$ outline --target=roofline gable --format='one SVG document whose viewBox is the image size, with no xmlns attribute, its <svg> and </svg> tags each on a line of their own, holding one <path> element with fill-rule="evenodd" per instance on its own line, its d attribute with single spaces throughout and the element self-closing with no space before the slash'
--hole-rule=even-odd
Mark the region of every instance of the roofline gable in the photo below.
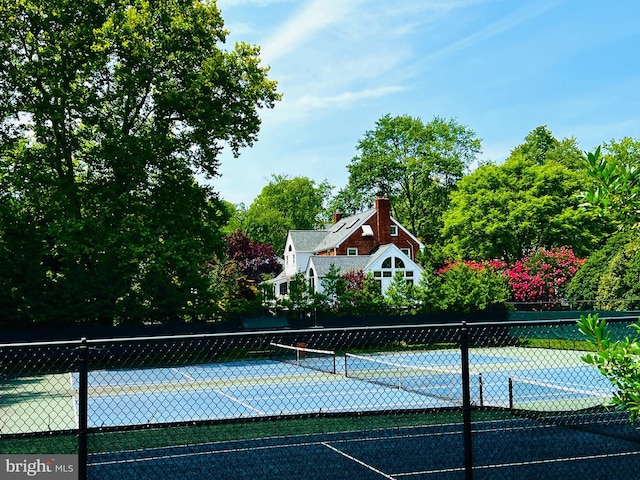
<svg viewBox="0 0 640 480">
<path fill-rule="evenodd" d="M 370 210 L 342 218 L 330 228 L 326 230 L 327 235 L 315 248 L 314 253 L 322 252 L 329 249 L 333 249 L 338 247 L 353 234 L 354 231 L 362 226 L 362 225 L 376 214 L 375 209 Z M 324 244 L 327 239 L 333 234 L 336 233 L 341 232 L 339 236 L 331 241 L 330 243 Z"/>
<path fill-rule="evenodd" d="M 412 233 L 393 217 L 390 217 L 391 221 L 399 228 L 403 231 L 412 239 L 417 243 L 418 243 L 420 251 L 424 246 L 424 244 L 414 235 Z"/>
</svg>

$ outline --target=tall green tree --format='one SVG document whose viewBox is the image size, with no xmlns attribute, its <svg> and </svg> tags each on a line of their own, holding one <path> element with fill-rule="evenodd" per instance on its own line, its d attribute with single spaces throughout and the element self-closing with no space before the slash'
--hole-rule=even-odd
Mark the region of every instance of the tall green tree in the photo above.
<svg viewBox="0 0 640 480">
<path fill-rule="evenodd" d="M 325 222 L 325 204 L 333 187 L 326 181 L 318 183 L 306 177 L 295 177 L 291 178 L 285 175 L 273 175 L 270 181 L 262 190 L 249 207 L 243 220 L 243 230 L 255 241 L 272 245 L 278 252 L 282 252 L 288 231 L 295 229 L 303 230 L 321 228 Z"/>
<path fill-rule="evenodd" d="M 226 221 L 226 209 L 221 206 L 215 192 L 195 181 L 195 173 L 214 177 L 218 170 L 218 154 L 227 144 L 234 153 L 256 141 L 260 123 L 258 109 L 272 107 L 279 96 L 275 83 L 267 78 L 267 68 L 260 65 L 258 48 L 241 42 L 230 49 L 222 48 L 227 34 L 215 3 L 190 0 L 153 1 L 87 0 L 0 0 L 0 114 L 2 147 L 0 161 L 1 260 L 8 271 L 25 270 L 25 275 L 1 279 L 0 305 L 12 305 L 2 314 L 28 321 L 51 321 L 62 319 L 104 324 L 133 321 L 202 318 L 195 305 L 210 305 L 206 272 L 207 258 L 224 247 L 218 230 Z"/>
<path fill-rule="evenodd" d="M 428 124 L 415 117 L 385 115 L 377 121 L 374 129 L 366 132 L 357 145 L 358 155 L 353 158 L 348 166 L 349 178 L 347 186 L 337 194 L 333 207 L 347 213 L 371 206 L 376 195 L 385 195 L 390 198 L 394 217 L 429 244 L 438 242 L 442 223 L 441 216 L 449 204 L 449 195 L 469 165 L 480 151 L 481 143 L 473 131 L 451 119 L 435 117 Z"/>
<path fill-rule="evenodd" d="M 582 190 L 583 205 L 588 211 L 597 213 L 603 222 L 611 222 L 618 228 L 616 234 L 609 238 L 605 246 L 592 254 L 569 287 L 574 300 L 596 300 L 599 308 L 627 309 L 637 307 L 640 296 L 638 289 L 638 268 L 640 258 L 638 251 L 637 228 L 640 222 L 640 140 L 625 137 L 621 140 L 613 140 L 586 154 L 583 163 L 583 167 L 592 183 L 584 183 Z"/>
<path fill-rule="evenodd" d="M 629 138 L 625 138 L 619 142 L 613 141 L 608 144 L 604 144 L 604 149 L 598 148 L 593 152 L 586 155 L 584 166 L 593 183 L 583 187 L 584 206 L 596 211 L 604 218 L 612 219 L 623 230 L 637 226 L 640 221 L 640 141 Z"/>
<path fill-rule="evenodd" d="M 574 140 L 560 142 L 548 137 L 546 129 L 541 128 L 528 135 L 524 144 L 516 148 L 502 165 L 487 164 L 482 166 L 461 180 L 456 191 L 452 193 L 451 208 L 444 214 L 444 226 L 445 252 L 448 257 L 477 260 L 499 258 L 511 263 L 540 248 L 549 249 L 553 247 L 570 246 L 578 256 L 585 256 L 601 242 L 613 229 L 611 222 L 603 221 L 594 213 L 579 208 L 581 201 L 577 195 L 589 180 L 576 161 L 582 155 Z"/>
</svg>

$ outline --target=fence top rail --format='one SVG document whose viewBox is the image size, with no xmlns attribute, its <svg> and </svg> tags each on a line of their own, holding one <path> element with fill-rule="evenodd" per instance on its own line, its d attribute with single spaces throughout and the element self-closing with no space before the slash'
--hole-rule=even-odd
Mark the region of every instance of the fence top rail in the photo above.
<svg viewBox="0 0 640 480">
<path fill-rule="evenodd" d="M 84 337 L 83 339 L 71 340 L 42 341 L 28 342 L 0 343 L 0 349 L 9 348 L 25 348 L 40 347 L 63 346 L 79 346 L 88 342 Z"/>
<path fill-rule="evenodd" d="M 163 335 L 155 336 L 123 337 L 55 341 L 22 342 L 18 343 L 0 343 L 0 349 L 25 348 L 47 346 L 68 346 L 118 344 L 137 342 L 153 342 L 224 338 L 246 338 L 285 335 L 307 334 L 311 335 L 341 333 L 348 333 L 378 331 L 439 329 L 452 330 L 458 330 L 464 328 L 471 330 L 482 328 L 550 326 L 573 325 L 577 322 L 578 318 L 573 317 L 562 319 L 503 321 L 439 323 L 389 325 L 342 327 L 316 327 L 301 329 L 268 330 L 245 332 L 231 332 L 204 334 Z M 638 315 L 622 316 L 604 316 L 599 317 L 610 323 L 635 322 L 639 320 Z"/>
</svg>

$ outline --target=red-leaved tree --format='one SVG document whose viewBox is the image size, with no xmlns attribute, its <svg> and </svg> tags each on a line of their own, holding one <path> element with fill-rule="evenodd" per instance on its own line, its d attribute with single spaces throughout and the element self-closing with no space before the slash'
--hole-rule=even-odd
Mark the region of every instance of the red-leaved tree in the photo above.
<svg viewBox="0 0 640 480">
<path fill-rule="evenodd" d="M 248 279 L 258 283 L 262 281 L 264 275 L 276 275 L 282 270 L 282 266 L 272 246 L 267 244 L 252 241 L 242 230 L 237 230 L 226 237 L 228 258 L 235 262 L 239 271 Z"/>
</svg>

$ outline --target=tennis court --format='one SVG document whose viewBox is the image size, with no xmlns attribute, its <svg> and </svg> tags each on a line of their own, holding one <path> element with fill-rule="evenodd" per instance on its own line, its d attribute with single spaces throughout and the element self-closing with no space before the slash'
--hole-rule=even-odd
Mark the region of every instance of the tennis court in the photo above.
<svg viewBox="0 0 640 480">
<path fill-rule="evenodd" d="M 6 352 L 0 394 L 0 435 L 3 451 L 21 453 L 80 453 L 91 478 L 271 478 L 349 478 L 391 478 L 400 479 L 465 478 L 465 469 L 474 468 L 474 478 L 628 478 L 637 471 L 640 434 L 630 425 L 626 414 L 607 408 L 613 389 L 599 373 L 581 360 L 580 341 L 557 339 L 556 323 L 548 325 L 548 338 L 540 339 L 540 325 L 530 341 L 523 325 L 472 325 L 467 332 L 459 325 L 360 328 L 220 335 L 98 340 L 56 345 L 21 345 Z M 468 379 L 470 405 L 462 387 Z"/>
<path fill-rule="evenodd" d="M 349 354 L 336 355 L 332 352 L 302 348 L 297 348 L 279 360 L 259 359 L 165 368 L 89 372 L 89 394 L 88 404 L 89 426 L 95 427 L 245 418 L 264 416 L 438 408 L 460 406 L 462 401 L 462 378 L 459 370 L 460 354 L 455 350 L 364 355 Z M 509 348 L 477 349 L 470 356 L 470 382 L 471 400 L 475 405 L 550 410 L 585 408 L 606 403 L 611 397 L 611 385 L 594 369 L 580 363 L 579 352 L 555 352 L 553 363 L 543 364 L 537 359 L 532 359 L 530 349 Z M 77 375 L 71 375 L 72 388 L 77 389 Z"/>
<path fill-rule="evenodd" d="M 285 480 L 303 479 L 434 479 L 461 479 L 463 475 L 460 459 L 461 425 L 419 426 L 365 431 L 263 438 L 255 440 L 203 443 L 195 445 L 90 455 L 89 476 L 103 479 L 144 478 L 148 474 L 164 470 L 168 477 L 236 479 L 277 478 Z M 476 422 L 474 429 L 474 449 L 480 458 L 475 458 L 474 479 L 512 478 L 522 480 L 549 478 L 596 478 L 589 474 L 595 470 L 607 472 L 606 479 L 619 480 L 629 478 L 621 472 L 635 471 L 640 457 L 636 442 L 573 429 L 565 429 L 561 432 L 564 442 L 558 446 L 557 435 L 562 428 L 530 420 Z M 496 449 L 498 444 L 508 444 L 510 448 Z M 523 453 L 528 460 L 522 463 Z"/>
</svg>

